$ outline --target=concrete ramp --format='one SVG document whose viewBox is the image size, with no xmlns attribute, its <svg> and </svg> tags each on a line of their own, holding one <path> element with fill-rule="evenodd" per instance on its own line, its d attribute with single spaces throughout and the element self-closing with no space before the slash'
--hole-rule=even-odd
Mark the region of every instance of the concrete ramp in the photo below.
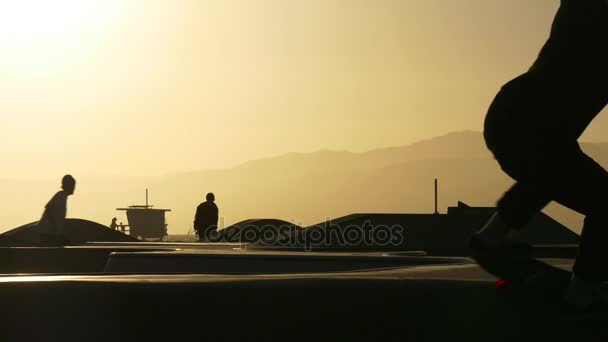
<svg viewBox="0 0 608 342">
<path fill-rule="evenodd" d="M 27 247 L 28 243 L 16 240 L 3 234 L 1 235 L 0 236 L 0 248 L 3 247 Z"/>
<path fill-rule="evenodd" d="M 369 254 L 293 252 L 249 251 L 193 251 L 168 252 L 164 251 L 115 252 L 110 255 L 104 271 L 110 273 L 149 274 L 166 274 L 170 273 L 191 274 L 304 274 L 326 274 L 334 272 L 351 272 L 369 270 L 378 270 L 394 268 L 404 268 L 420 266 L 454 265 L 471 264 L 470 259 L 460 258 L 438 258 L 407 256 L 394 256 L 376 253 Z"/>
<path fill-rule="evenodd" d="M 137 239 L 94 222 L 82 219 L 66 219 L 66 223 L 64 228 L 65 234 L 65 240 L 60 241 L 55 237 L 45 233 L 38 225 L 38 222 L 33 222 L 19 227 L 0 235 L 0 244 L 5 247 L 21 247 L 25 246 L 38 247 L 46 247 L 64 245 L 79 245 L 91 241 L 122 242 L 137 242 Z"/>
<path fill-rule="evenodd" d="M 0 277 L 0 301 L 7 312 L 1 320 L 3 341 L 177 341 L 217 341 L 340 342 L 477 342 L 608 341 L 605 319 L 567 320 L 559 314 L 558 303 L 543 305 L 527 302 L 527 297 L 495 288 L 495 279 L 474 265 L 403 267 L 394 270 L 325 274 L 249 275 L 186 274 L 152 275 L 131 274 L 91 275 L 60 275 Z"/>
<path fill-rule="evenodd" d="M 291 222 L 277 219 L 249 219 L 238 223 L 219 231 L 217 240 L 221 242 L 244 243 L 256 243 L 266 245 L 273 245 L 277 244 L 286 238 L 304 230 L 303 228 Z"/>
</svg>

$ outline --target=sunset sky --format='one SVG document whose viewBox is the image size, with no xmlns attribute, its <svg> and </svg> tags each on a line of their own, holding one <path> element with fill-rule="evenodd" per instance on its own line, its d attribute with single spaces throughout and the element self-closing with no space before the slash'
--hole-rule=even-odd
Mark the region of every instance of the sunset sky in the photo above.
<svg viewBox="0 0 608 342">
<path fill-rule="evenodd" d="M 559 1 L 499 0 L 193 0 L 0 0 L 0 178 L 57 178 L 67 171 L 79 175 L 160 175 L 164 173 L 231 166 L 247 160 L 294 151 L 311 151 L 328 148 L 361 151 L 384 146 L 401 145 L 453 131 L 467 129 L 481 130 L 484 111 L 501 84 L 528 68 L 547 36 Z M 597 119 L 584 140 L 606 140 L 608 116 Z"/>
</svg>

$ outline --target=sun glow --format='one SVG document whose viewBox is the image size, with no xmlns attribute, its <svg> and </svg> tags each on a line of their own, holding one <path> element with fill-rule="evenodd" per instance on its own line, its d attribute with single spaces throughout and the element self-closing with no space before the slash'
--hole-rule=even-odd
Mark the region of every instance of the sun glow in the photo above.
<svg viewBox="0 0 608 342">
<path fill-rule="evenodd" d="M 10 66 L 11 73 L 29 72 L 33 70 L 48 71 L 56 67 L 56 63 L 64 60 L 75 51 L 81 50 L 103 30 L 109 25 L 110 9 L 117 3 L 112 0 L 0 0 L 0 51 L 3 68 Z"/>
<path fill-rule="evenodd" d="M 0 31 L 3 41 L 21 42 L 25 44 L 35 44 L 50 39 L 60 38 L 61 35 L 67 35 L 75 30 L 79 30 L 86 26 L 94 25 L 103 7 L 104 0 L 91 1 L 87 0 L 1 0 L 0 5 Z"/>
</svg>

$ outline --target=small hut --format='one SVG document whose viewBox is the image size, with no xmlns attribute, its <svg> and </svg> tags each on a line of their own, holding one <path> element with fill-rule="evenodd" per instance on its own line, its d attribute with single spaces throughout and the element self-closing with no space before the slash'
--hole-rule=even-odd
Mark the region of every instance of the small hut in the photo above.
<svg viewBox="0 0 608 342">
<path fill-rule="evenodd" d="M 116 208 L 120 211 L 126 211 L 127 221 L 128 219 L 129 235 L 141 239 L 161 239 L 167 235 L 168 225 L 164 213 L 172 211 L 169 209 L 158 209 L 148 204 L 148 191 L 146 188 L 146 205 L 132 205 L 126 208 Z"/>
</svg>

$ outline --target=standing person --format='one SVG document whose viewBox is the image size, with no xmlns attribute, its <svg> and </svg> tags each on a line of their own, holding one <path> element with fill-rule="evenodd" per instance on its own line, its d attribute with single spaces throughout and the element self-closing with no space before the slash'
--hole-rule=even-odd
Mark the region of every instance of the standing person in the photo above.
<svg viewBox="0 0 608 342">
<path fill-rule="evenodd" d="M 608 204 L 608 172 L 582 151 L 577 140 L 596 116 L 608 103 L 608 0 L 562 0 L 548 40 L 530 70 L 503 86 L 490 107 L 484 123 L 485 141 L 503 170 L 517 182 L 498 200 L 497 211 L 482 229 L 471 238 L 471 247 L 478 252 L 491 253 L 501 250 L 508 253 L 512 244 L 508 237 L 510 232 L 518 230 L 551 201 L 555 201 L 586 216 L 581 238 L 579 255 L 573 269 L 573 275 L 565 298 L 566 302 L 579 308 L 587 308 L 594 302 L 606 297 L 600 286 L 608 277 L 608 217 L 605 212 Z"/>
<path fill-rule="evenodd" d="M 212 234 L 217 231 L 217 226 L 219 215 L 219 211 L 217 206 L 215 203 L 215 197 L 213 193 L 208 193 L 206 196 L 206 202 L 201 203 L 197 208 L 194 223 L 194 228 L 199 238 L 199 241 L 209 241 Z"/>
<path fill-rule="evenodd" d="M 38 224 L 42 229 L 43 233 L 54 235 L 65 241 L 66 239 L 64 229 L 65 220 L 67 213 L 67 200 L 69 196 L 74 194 L 76 183 L 75 179 L 70 175 L 65 175 L 62 180 L 61 191 L 57 192 L 46 205 L 41 219 Z"/>
<path fill-rule="evenodd" d="M 117 230 L 118 228 L 117 219 L 115 216 L 112 220 L 110 225 L 109 228 L 113 230 Z"/>
</svg>

